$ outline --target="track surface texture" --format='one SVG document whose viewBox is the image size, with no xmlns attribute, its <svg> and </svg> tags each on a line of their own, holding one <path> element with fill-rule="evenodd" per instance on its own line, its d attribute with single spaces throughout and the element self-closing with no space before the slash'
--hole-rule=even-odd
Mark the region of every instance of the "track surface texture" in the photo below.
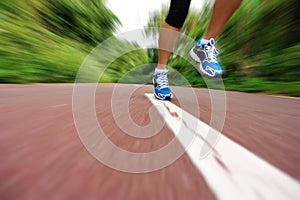
<svg viewBox="0 0 300 200">
<path fill-rule="evenodd" d="M 72 100 L 74 84 L 34 84 L 30 85 L 0 85 L 0 131 L 0 200 L 35 200 L 44 199 L 48 200 L 82 199 L 137 200 L 142 199 L 169 200 L 200 199 L 209 200 L 218 198 L 205 179 L 201 171 L 196 168 L 188 155 L 184 153 L 172 163 L 162 168 L 144 173 L 131 173 L 117 170 L 104 164 L 95 158 L 82 143 L 74 120 Z M 213 107 L 217 115 L 212 122 L 212 103 L 209 89 L 192 89 L 198 102 L 197 107 L 187 95 L 178 96 L 185 93 L 186 87 L 174 87 L 177 92 L 171 102 L 215 129 L 221 128 L 220 133 L 286 174 L 296 181 L 300 181 L 300 98 L 279 97 L 259 94 L 250 94 L 235 92 L 226 92 L 226 108 Z M 172 147 L 174 151 L 184 150 L 168 125 L 164 123 L 164 119 L 144 93 L 152 93 L 152 85 L 106 84 L 100 84 L 95 91 L 95 117 L 106 136 L 117 147 L 126 151 L 136 153 L 146 153 L 158 150 L 176 139 Z M 151 135 L 151 127 L 144 132 L 137 132 L 132 123 L 143 128 L 151 123 L 156 123 L 159 128 L 156 134 Z M 118 106 L 128 108 L 132 121 L 118 112 Z M 226 109 L 224 124 L 219 124 L 224 121 L 218 118 L 218 112 L 224 111 Z M 122 102 L 122 95 L 130 92 L 130 97 L 126 103 Z M 139 138 L 128 134 L 119 125 L 123 123 L 125 127 Z M 127 158 L 120 158 L 119 162 L 126 163 Z M 127 163 L 134 167 L 138 167 L 139 163 Z M 116 112 L 111 111 L 115 104 Z M 218 91 L 213 91 L 218 98 Z M 83 101 L 87 96 L 81 95 Z M 144 133 L 149 135 L 143 138 Z M 101 153 L 106 153 L 104 148 Z"/>
</svg>

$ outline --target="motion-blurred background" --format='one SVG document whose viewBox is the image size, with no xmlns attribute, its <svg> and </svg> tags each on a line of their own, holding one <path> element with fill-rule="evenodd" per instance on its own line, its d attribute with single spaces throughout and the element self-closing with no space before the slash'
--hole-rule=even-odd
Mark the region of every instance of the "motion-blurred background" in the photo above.
<svg viewBox="0 0 300 200">
<path fill-rule="evenodd" d="M 78 69 L 90 51 L 102 42 L 116 34 L 122 25 L 120 19 L 108 7 L 108 2 L 104 0 L 50 0 L 46 1 L 38 0 L 0 0 L 0 83 L 70 83 L 74 82 Z M 227 90 L 233 90 L 251 92 L 260 92 L 292 96 L 300 96 L 300 46 L 299 42 L 300 28 L 300 4 L 295 0 L 284 1 L 280 0 L 244 0 L 242 5 L 231 19 L 218 39 L 218 47 L 221 52 L 219 59 L 225 67 L 227 75 L 223 80 Z M 157 62 L 157 49 L 141 49 L 124 55 L 113 62 L 100 81 L 105 82 L 117 82 L 124 74 L 138 66 Z M 207 25 L 212 7 L 212 1 L 206 1 L 200 9 L 192 7 L 184 26 L 181 31 L 195 40 L 201 37 Z M 197 87 L 206 87 L 205 82 L 191 63 L 178 56 L 172 56 L 168 65 L 183 74 L 191 85 Z M 162 7 L 153 12 L 149 13 L 149 19 L 144 28 L 146 32 L 148 27 L 160 27 L 167 13 L 168 5 L 162 3 Z M 139 71 L 145 78 L 146 83 L 151 81 L 153 65 L 149 65 L 148 69 Z M 121 45 L 127 42 L 119 41 Z"/>
</svg>

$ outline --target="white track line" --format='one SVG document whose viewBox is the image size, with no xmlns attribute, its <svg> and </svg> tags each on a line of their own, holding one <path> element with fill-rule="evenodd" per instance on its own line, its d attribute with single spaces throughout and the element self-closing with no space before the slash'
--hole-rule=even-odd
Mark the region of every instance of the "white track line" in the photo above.
<svg viewBox="0 0 300 200">
<path fill-rule="evenodd" d="M 215 194 L 218 199 L 226 200 L 255 199 L 266 199 L 277 200 L 293 199 L 297 200 L 300 199 L 300 183 L 282 171 L 276 168 L 238 144 L 234 142 L 190 114 L 168 101 L 164 101 L 156 100 L 152 94 L 145 94 L 152 103 L 156 106 L 163 117 L 166 123 L 174 133 L 184 147 L 190 142 L 185 138 L 189 138 L 193 135 L 198 135 L 188 147 L 186 151 L 196 167 L 199 169 L 211 189 Z M 209 130 L 214 132 L 220 134 L 218 141 L 212 153 L 203 159 L 199 158 L 201 149 L 205 142 L 204 142 Z M 194 131 L 191 127 L 197 127 Z M 183 134 L 187 137 L 179 136 Z"/>
</svg>

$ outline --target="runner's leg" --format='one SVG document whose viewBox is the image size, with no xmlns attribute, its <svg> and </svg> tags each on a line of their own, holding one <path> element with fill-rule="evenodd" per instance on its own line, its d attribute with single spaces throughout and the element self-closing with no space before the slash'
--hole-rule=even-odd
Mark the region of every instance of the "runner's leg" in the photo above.
<svg viewBox="0 0 300 200">
<path fill-rule="evenodd" d="M 182 27 L 187 16 L 191 0 L 171 0 L 168 16 L 167 17 L 161 28 L 160 33 L 159 40 L 158 59 L 158 63 L 157 68 L 160 69 L 166 69 L 166 65 L 170 56 L 171 52 L 173 49 L 178 37 L 178 33 L 181 27 Z"/>
<path fill-rule="evenodd" d="M 243 0 L 215 0 L 214 6 L 212 11 L 212 15 L 207 29 L 205 33 L 203 38 L 205 39 L 216 38 L 223 29 L 231 17 L 240 5 L 242 1 Z"/>
</svg>

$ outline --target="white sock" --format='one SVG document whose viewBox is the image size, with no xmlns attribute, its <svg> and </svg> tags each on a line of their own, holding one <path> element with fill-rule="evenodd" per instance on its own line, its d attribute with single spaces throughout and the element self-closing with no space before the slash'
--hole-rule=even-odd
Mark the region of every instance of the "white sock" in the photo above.
<svg viewBox="0 0 300 200">
<path fill-rule="evenodd" d="M 169 70 L 165 69 L 161 69 L 155 68 L 155 72 L 157 73 L 166 72 Z"/>
</svg>

